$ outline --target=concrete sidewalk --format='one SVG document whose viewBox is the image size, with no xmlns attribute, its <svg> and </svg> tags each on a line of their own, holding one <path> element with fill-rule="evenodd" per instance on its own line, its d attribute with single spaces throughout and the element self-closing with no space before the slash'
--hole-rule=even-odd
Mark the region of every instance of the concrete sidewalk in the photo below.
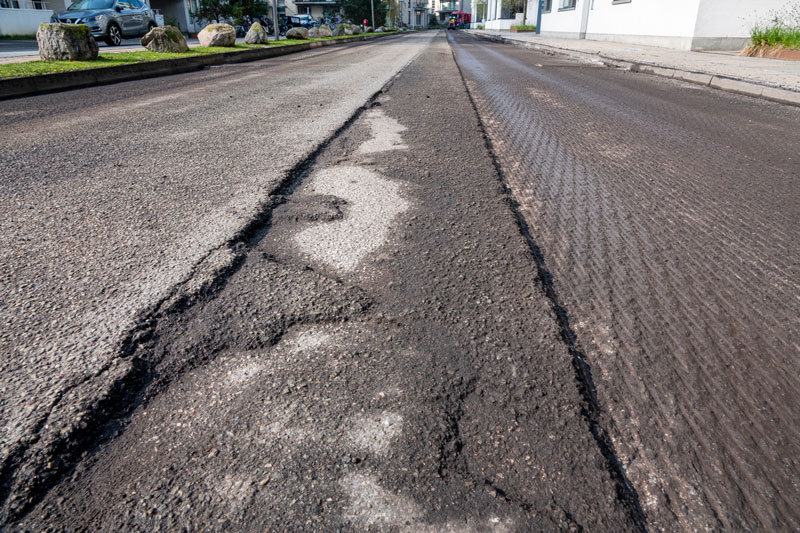
<svg viewBox="0 0 800 533">
<path fill-rule="evenodd" d="M 557 38 L 538 36 L 532 33 L 516 33 L 480 30 L 465 30 L 471 34 L 485 38 L 503 41 L 536 49 L 551 50 L 585 60 L 601 61 L 607 65 L 679 79 L 724 90 L 796 105 L 800 105 L 800 62 L 760 58 L 743 57 L 730 52 L 703 52 L 685 51 L 615 42 Z"/>
</svg>

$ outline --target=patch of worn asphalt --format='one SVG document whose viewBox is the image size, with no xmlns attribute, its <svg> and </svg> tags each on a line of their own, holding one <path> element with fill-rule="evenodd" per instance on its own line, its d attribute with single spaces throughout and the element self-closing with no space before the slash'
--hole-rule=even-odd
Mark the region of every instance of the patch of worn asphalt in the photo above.
<svg viewBox="0 0 800 533">
<path fill-rule="evenodd" d="M 161 303 L 188 292 L 200 290 L 236 261 L 237 252 L 230 246 L 249 224 L 263 215 L 270 197 L 292 168 L 305 159 L 431 40 L 428 33 L 339 48 L 323 56 L 298 54 L 285 62 L 282 58 L 208 69 L 200 72 L 4 102 L 0 113 L 0 212 L 0 321 L 0 520 L 24 511 L 45 483 L 69 464 L 64 460 L 81 452 L 81 444 L 117 405 L 141 372 L 133 358 L 123 357 L 135 343 L 131 336 Z"/>
<path fill-rule="evenodd" d="M 56 530 L 170 531 L 179 530 L 449 531 L 634 530 L 636 523 L 589 428 L 572 360 L 537 276 L 537 267 L 500 182 L 450 50 L 441 34 L 379 97 L 372 108 L 406 128 L 400 133 L 405 150 L 392 143 L 379 152 L 358 149 L 376 138 L 370 113 L 364 113 L 321 152 L 306 175 L 284 190 L 270 219 L 252 239 L 244 262 L 221 285 L 199 296 L 193 306 L 160 318 L 132 356 L 147 366 L 149 386 L 130 417 L 110 426 L 105 439 L 13 529 L 25 531 Z M 343 254 L 357 258 L 352 268 L 310 251 L 297 236 L 327 226 L 341 231 L 327 236 Z M 364 234 L 342 223 L 368 215 L 385 230 L 370 234 L 370 250 L 362 249 Z M 389 215 L 364 202 L 372 195 L 396 202 Z M 353 185 L 363 186 L 363 196 L 353 195 Z"/>
</svg>

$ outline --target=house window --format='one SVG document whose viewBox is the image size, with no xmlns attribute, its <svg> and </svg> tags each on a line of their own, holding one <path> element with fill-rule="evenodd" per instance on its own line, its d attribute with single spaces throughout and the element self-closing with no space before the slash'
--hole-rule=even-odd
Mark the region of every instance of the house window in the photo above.
<svg viewBox="0 0 800 533">
<path fill-rule="evenodd" d="M 564 10 L 575 9 L 577 0 L 560 0 L 560 10 Z"/>
<path fill-rule="evenodd" d="M 543 3 L 543 7 L 542 12 L 547 13 L 551 12 L 552 8 L 552 0 L 544 0 Z"/>
</svg>

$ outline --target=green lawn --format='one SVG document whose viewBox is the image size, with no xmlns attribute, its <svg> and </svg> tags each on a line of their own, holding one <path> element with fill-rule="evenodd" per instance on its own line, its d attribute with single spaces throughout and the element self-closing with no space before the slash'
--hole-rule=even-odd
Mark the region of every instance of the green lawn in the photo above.
<svg viewBox="0 0 800 533">
<path fill-rule="evenodd" d="M 292 45 L 312 41 L 319 41 L 344 38 L 338 37 L 303 40 L 293 39 L 286 39 L 264 45 L 236 44 L 234 48 L 222 47 L 194 47 L 185 53 L 158 53 L 145 50 L 133 52 L 107 53 L 99 54 L 98 59 L 91 61 L 42 61 L 38 60 L 0 65 L 0 79 L 46 74 L 75 70 L 116 66 L 151 61 L 209 54 L 234 52 L 249 49 Z"/>
</svg>

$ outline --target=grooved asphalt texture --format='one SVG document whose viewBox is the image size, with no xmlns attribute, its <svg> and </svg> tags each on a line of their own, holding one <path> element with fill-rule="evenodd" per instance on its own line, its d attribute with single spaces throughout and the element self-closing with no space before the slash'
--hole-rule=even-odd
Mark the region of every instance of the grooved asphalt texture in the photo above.
<svg viewBox="0 0 800 533">
<path fill-rule="evenodd" d="M 279 204 L 249 242 L 245 261 L 224 282 L 182 311 L 161 317 L 131 356 L 147 373 L 143 398 L 126 422 L 110 426 L 108 437 L 15 528 L 20 530 L 73 529 L 127 531 L 223 530 L 228 531 L 450 531 L 633 530 L 630 508 L 621 501 L 607 461 L 591 434 L 573 364 L 550 304 L 537 279 L 537 267 L 497 175 L 450 50 L 441 34 L 358 118 L 320 153 L 307 173 L 272 199 Z M 343 254 L 356 253 L 357 263 L 335 261 L 309 244 L 316 238 L 330 239 Z M 399 136 L 377 151 L 373 126 L 381 120 L 392 121 Z M 382 231 L 370 233 L 357 221 L 369 216 Z M 336 237 L 313 229 L 327 226 L 344 230 Z M 362 238 L 382 245 L 363 254 Z M 375 184 L 354 189 L 371 175 Z"/>
<path fill-rule="evenodd" d="M 79 451 L 73 436 L 84 437 L 96 429 L 95 415 L 118 401 L 119 387 L 139 371 L 129 358 L 121 357 L 125 339 L 157 304 L 181 291 L 198 289 L 217 270 L 230 264 L 235 255 L 225 245 L 258 215 L 287 172 L 325 140 L 429 42 L 429 33 L 251 63 L 210 68 L 201 72 L 7 101 L 0 108 L 0 182 L 2 186 L 0 232 L 0 421 L 0 517 L 25 509 L 41 484 L 63 467 L 61 459 Z"/>
<path fill-rule="evenodd" d="M 450 39 L 504 174 L 540 256 L 577 347 L 590 364 L 600 400 L 611 418 L 606 422 L 652 530 L 796 531 L 800 526 L 800 377 L 797 372 L 800 343 L 800 155 L 800 110 L 663 79 L 582 64 L 551 55 L 456 35 Z"/>
</svg>

